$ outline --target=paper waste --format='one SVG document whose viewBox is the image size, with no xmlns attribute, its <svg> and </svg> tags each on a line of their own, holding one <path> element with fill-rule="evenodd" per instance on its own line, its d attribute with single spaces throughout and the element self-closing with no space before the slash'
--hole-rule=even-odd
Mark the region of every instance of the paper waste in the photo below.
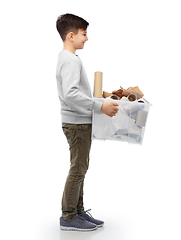
<svg viewBox="0 0 181 240">
<path fill-rule="evenodd" d="M 135 102 L 125 101 L 124 99 L 120 100 L 114 100 L 110 98 L 97 98 L 97 100 L 102 101 L 113 101 L 119 104 L 119 110 L 115 117 L 110 117 L 106 115 L 101 112 L 93 112 L 92 133 L 92 139 L 112 140 L 116 140 L 125 141 L 131 143 L 135 143 L 142 144 L 145 127 L 148 113 L 150 107 L 150 103 Z"/>
</svg>

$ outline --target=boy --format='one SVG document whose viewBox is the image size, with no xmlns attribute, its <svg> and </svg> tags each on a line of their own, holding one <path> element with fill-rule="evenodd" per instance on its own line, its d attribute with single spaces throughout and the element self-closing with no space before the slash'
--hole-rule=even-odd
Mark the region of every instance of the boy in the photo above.
<svg viewBox="0 0 181 240">
<path fill-rule="evenodd" d="M 88 40 L 87 33 L 88 22 L 81 18 L 72 14 L 65 14 L 58 17 L 56 24 L 57 29 L 63 41 L 64 48 L 59 54 L 56 73 L 58 92 L 61 105 L 61 117 L 63 130 L 69 144 L 71 166 L 69 172 L 65 185 L 62 200 L 62 216 L 60 219 L 60 225 L 61 229 L 68 230 L 87 231 L 94 230 L 103 225 L 104 222 L 93 218 L 84 211 L 83 198 L 83 192 L 84 178 L 89 165 L 89 153 L 91 145 L 92 110 L 101 111 L 110 117 L 115 116 L 118 110 L 116 103 L 110 102 L 105 102 L 103 103 L 96 101 L 92 98 L 90 86 L 82 63 L 79 57 L 75 53 L 77 49 L 83 49 L 85 42 Z"/>
</svg>

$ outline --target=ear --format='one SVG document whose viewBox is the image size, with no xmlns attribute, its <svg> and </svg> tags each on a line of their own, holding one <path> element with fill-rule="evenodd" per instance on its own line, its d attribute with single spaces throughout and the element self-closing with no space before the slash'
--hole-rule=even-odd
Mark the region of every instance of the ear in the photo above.
<svg viewBox="0 0 181 240">
<path fill-rule="evenodd" d="M 69 32 L 67 35 L 67 38 L 72 42 L 73 42 L 75 34 L 73 32 Z"/>
</svg>

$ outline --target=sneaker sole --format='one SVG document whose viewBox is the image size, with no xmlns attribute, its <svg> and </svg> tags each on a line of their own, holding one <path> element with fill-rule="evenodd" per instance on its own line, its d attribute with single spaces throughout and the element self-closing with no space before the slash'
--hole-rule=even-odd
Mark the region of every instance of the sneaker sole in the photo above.
<svg viewBox="0 0 181 240">
<path fill-rule="evenodd" d="M 96 230 L 98 226 L 94 227 L 96 228 L 89 229 L 85 229 L 70 227 L 60 226 L 61 230 L 70 231 L 92 231 Z"/>
<path fill-rule="evenodd" d="M 100 225 L 97 225 L 97 227 L 101 227 L 105 224 L 104 223 Z"/>
</svg>

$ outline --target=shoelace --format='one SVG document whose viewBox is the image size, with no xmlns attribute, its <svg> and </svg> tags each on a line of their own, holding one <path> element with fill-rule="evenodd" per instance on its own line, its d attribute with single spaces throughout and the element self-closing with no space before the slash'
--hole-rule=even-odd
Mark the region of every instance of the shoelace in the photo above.
<svg viewBox="0 0 181 240">
<path fill-rule="evenodd" d="M 91 218 L 93 218 L 91 214 L 90 213 L 91 209 L 89 209 L 85 211 L 84 214 L 88 214 Z"/>
</svg>

